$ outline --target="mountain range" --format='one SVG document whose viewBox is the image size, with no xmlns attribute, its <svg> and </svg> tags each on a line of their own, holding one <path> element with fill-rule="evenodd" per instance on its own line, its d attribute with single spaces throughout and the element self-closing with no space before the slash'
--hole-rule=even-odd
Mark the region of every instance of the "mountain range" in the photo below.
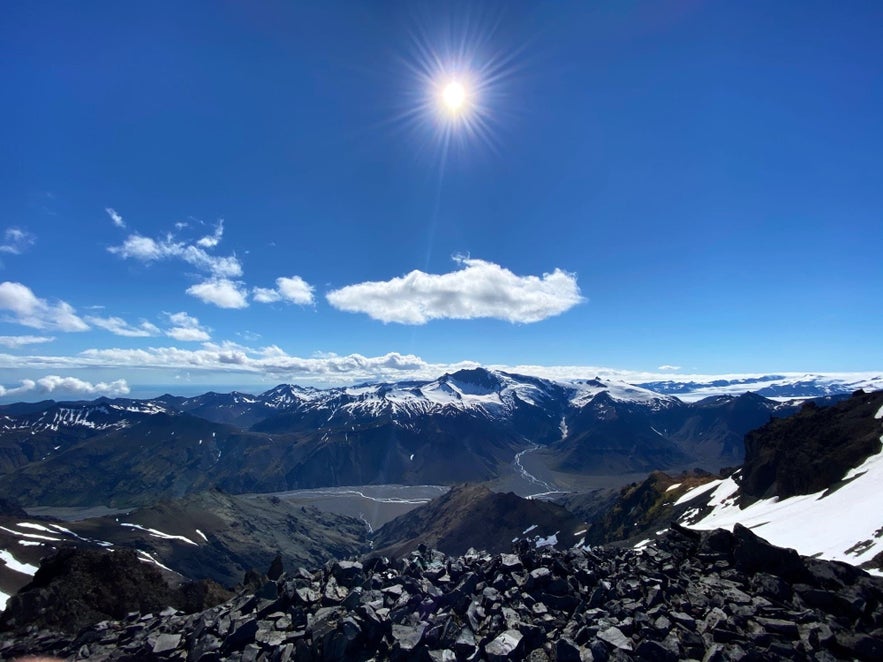
<svg viewBox="0 0 883 662">
<path fill-rule="evenodd" d="M 698 467 L 714 470 L 742 463 L 744 433 L 770 420 L 797 411 L 801 398 L 824 391 L 828 402 L 843 396 L 833 381 L 797 379 L 788 393 L 794 400 L 769 399 L 753 393 L 712 396 L 693 402 L 628 383 L 600 380 L 555 381 L 477 368 L 444 375 L 436 380 L 375 384 L 321 390 L 283 384 L 258 395 L 212 392 L 189 398 L 166 395 L 151 400 L 101 399 L 89 402 L 21 403 L 0 407 L 0 493 L 27 505 L 82 506 L 97 505 L 134 506 L 214 488 L 230 493 L 267 492 L 330 486 L 377 484 L 452 484 L 493 480 L 512 473 L 515 455 L 533 450 L 546 474 L 607 475 Z M 780 378 L 777 393 L 788 391 Z"/>
</svg>

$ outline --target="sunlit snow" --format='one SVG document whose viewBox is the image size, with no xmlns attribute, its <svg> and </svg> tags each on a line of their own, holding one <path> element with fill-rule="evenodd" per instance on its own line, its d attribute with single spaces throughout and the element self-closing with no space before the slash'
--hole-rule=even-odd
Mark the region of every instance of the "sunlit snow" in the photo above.
<svg viewBox="0 0 883 662">
<path fill-rule="evenodd" d="M 723 481 L 719 480 L 715 480 L 699 486 L 690 490 L 675 501 L 674 505 L 677 506 L 687 502 L 705 493 L 718 486 Z"/>
<path fill-rule="evenodd" d="M 178 540 L 195 546 L 199 546 L 195 542 L 184 536 L 168 534 L 151 528 L 147 528 L 133 523 L 120 523 L 121 526 L 126 527 L 133 528 L 147 532 L 152 536 L 162 539 L 173 540 Z"/>
<path fill-rule="evenodd" d="M 9 551 L 4 550 L 0 550 L 0 559 L 10 570 L 31 576 L 35 574 L 39 567 L 26 563 L 19 562 Z"/>
<path fill-rule="evenodd" d="M 711 512 L 696 523 L 690 524 L 691 528 L 704 529 L 725 528 L 731 530 L 736 523 L 740 523 L 774 544 L 795 549 L 803 555 L 842 561 L 857 565 L 870 560 L 883 550 L 883 491 L 879 488 L 883 481 L 883 450 L 847 473 L 843 480 L 849 481 L 826 495 L 826 491 L 783 499 L 773 498 L 760 500 L 742 510 L 736 502 L 738 486 L 732 478 L 710 484 L 714 491 L 710 497 Z M 691 498 L 700 494 L 695 489 Z"/>
</svg>

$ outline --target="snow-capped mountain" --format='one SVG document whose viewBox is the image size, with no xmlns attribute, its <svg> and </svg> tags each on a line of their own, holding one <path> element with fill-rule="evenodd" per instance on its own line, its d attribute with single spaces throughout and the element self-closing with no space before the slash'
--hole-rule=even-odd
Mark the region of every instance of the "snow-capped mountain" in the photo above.
<svg viewBox="0 0 883 662">
<path fill-rule="evenodd" d="M 478 368 L 443 375 L 435 380 L 372 384 L 326 389 L 281 385 L 261 394 L 210 392 L 190 399 L 168 395 L 151 400 L 97 400 L 93 402 L 43 403 L 0 407 L 0 492 L 28 503 L 55 503 L 76 498 L 78 504 L 148 502 L 157 496 L 172 497 L 217 485 L 230 492 L 256 492 L 313 487 L 390 483 L 439 484 L 491 480 L 511 471 L 517 454 L 528 449 L 541 449 L 537 456 L 551 472 L 612 475 L 699 466 L 713 470 L 742 463 L 744 434 L 771 419 L 794 412 L 799 404 L 779 402 L 752 394 L 716 396 L 692 403 L 644 387 L 610 379 L 558 381 Z"/>
</svg>

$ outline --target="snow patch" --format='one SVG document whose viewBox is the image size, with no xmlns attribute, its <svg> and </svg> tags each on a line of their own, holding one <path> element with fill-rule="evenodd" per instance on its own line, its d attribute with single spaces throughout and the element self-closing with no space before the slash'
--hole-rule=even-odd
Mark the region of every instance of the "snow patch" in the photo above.
<svg viewBox="0 0 883 662">
<path fill-rule="evenodd" d="M 692 489 L 687 492 L 675 501 L 675 506 L 683 504 L 717 487 L 722 481 L 720 480 L 715 480 Z"/>
<path fill-rule="evenodd" d="M 537 528 L 537 524 L 533 524 L 523 531 L 523 535 L 525 535 L 527 534 L 531 531 Z"/>
<path fill-rule="evenodd" d="M 543 547 L 553 547 L 558 544 L 557 532 L 545 538 L 540 537 L 536 540 L 535 545 L 536 548 L 539 549 Z"/>
<path fill-rule="evenodd" d="M 883 406 L 881 406 L 879 410 L 876 413 L 874 417 L 876 419 L 883 419 Z"/>
<path fill-rule="evenodd" d="M 165 570 L 173 573 L 175 572 L 155 559 L 152 555 L 146 552 L 141 550 L 136 550 L 139 556 L 139 560 L 143 562 L 151 563 Z"/>
<path fill-rule="evenodd" d="M 20 522 L 16 525 L 21 528 L 28 528 L 37 530 L 49 533 L 53 533 L 52 530 L 44 526 L 35 523 L 27 522 Z"/>
<path fill-rule="evenodd" d="M 57 542 L 63 540 L 56 537 L 47 536 L 40 534 L 27 533 L 13 530 L 3 526 L 0 526 L 0 530 L 13 534 L 17 536 L 29 539 L 50 541 Z"/>
<path fill-rule="evenodd" d="M 0 550 L 0 559 L 10 570 L 30 576 L 34 575 L 39 567 L 26 563 L 19 562 L 9 551 L 4 550 Z"/>
<path fill-rule="evenodd" d="M 199 536 L 203 538 L 204 541 L 208 542 L 208 540 L 205 534 L 199 529 L 195 529 L 195 531 Z"/>
<path fill-rule="evenodd" d="M 153 537 L 169 540 L 179 540 L 191 545 L 198 546 L 198 544 L 186 537 L 177 535 L 168 534 L 155 529 L 145 527 L 131 523 L 120 523 L 121 526 L 141 530 L 149 533 Z"/>
<path fill-rule="evenodd" d="M 682 483 L 677 483 L 670 486 L 666 489 L 666 492 L 670 492 L 676 489 L 682 485 Z"/>
</svg>

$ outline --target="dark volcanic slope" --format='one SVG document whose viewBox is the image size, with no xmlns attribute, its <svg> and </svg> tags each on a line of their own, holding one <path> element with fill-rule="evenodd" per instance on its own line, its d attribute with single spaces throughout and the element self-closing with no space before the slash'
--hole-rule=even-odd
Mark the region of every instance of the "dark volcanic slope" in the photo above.
<svg viewBox="0 0 883 662">
<path fill-rule="evenodd" d="M 578 542 L 575 533 L 585 528 L 582 522 L 559 505 L 543 501 L 524 499 L 512 493 L 496 493 L 477 485 L 462 485 L 453 488 L 446 494 L 387 523 L 376 532 L 374 542 L 376 553 L 392 556 L 401 556 L 416 548 L 421 543 L 451 554 L 463 553 L 471 547 L 497 552 L 510 549 L 513 540 L 528 537 L 546 537 L 556 534 L 562 545 L 568 546 Z"/>
<path fill-rule="evenodd" d="M 688 509 L 688 503 L 675 507 L 674 503 L 680 495 L 697 486 L 708 482 L 718 477 L 700 470 L 695 470 L 672 476 L 662 472 L 653 472 L 643 481 L 627 485 L 612 496 L 608 494 L 569 495 L 557 501 L 589 523 L 584 542 L 592 545 L 655 537 L 657 531 L 668 528 L 670 524 Z"/>
<path fill-rule="evenodd" d="M 784 498 L 799 494 L 809 494 L 829 488 L 841 479 L 848 470 L 858 465 L 869 456 L 880 451 L 883 420 L 874 417 L 883 405 L 883 392 L 867 393 L 859 391 L 850 398 L 828 407 L 820 408 L 809 402 L 795 415 L 786 419 L 775 419 L 745 437 L 746 457 L 742 472 L 742 501 L 773 496 Z"/>
<path fill-rule="evenodd" d="M 79 539 L 66 537 L 60 544 L 42 540 L 42 547 L 15 548 L 17 558 L 32 563 L 55 547 L 73 543 L 83 546 L 89 541 L 104 541 L 116 547 L 142 550 L 164 565 L 190 579 L 212 579 L 229 588 L 241 582 L 246 571 L 256 569 L 265 570 L 278 553 L 288 567 L 316 567 L 330 559 L 357 556 L 368 550 L 366 526 L 360 520 L 297 505 L 271 497 L 246 497 L 227 495 L 214 490 L 167 501 L 126 514 L 98 518 L 63 524 Z M 35 531 L 18 526 L 17 519 L 6 522 L 7 530 Z M 63 533 L 53 530 L 52 535 L 61 539 Z M 16 538 L 5 534 L 11 543 Z"/>
<path fill-rule="evenodd" d="M 173 587 L 155 566 L 143 563 L 132 550 L 107 551 L 67 548 L 44 560 L 32 581 L 8 601 L 7 608 L 0 617 L 0 630 L 19 629 L 26 625 L 73 632 L 104 619 L 121 619 L 131 612 L 158 612 L 169 606 L 190 612 L 199 611 L 229 599 L 233 595 L 211 582 L 186 583 Z"/>
<path fill-rule="evenodd" d="M 454 559 L 437 552 L 418 552 L 395 564 L 379 557 L 365 563 L 333 563 L 314 573 L 294 572 L 264 586 L 258 596 L 243 593 L 227 603 L 191 617 L 179 614 L 99 624 L 83 631 L 76 639 L 37 633 L 2 639 L 0 657 L 9 658 L 26 652 L 113 659 L 426 660 L 529 660 L 533 662 L 592 660 L 829 660 L 846 659 L 879 660 L 883 655 L 883 581 L 849 566 L 801 558 L 793 551 L 774 547 L 740 526 L 732 533 L 718 531 L 692 535 L 673 530 L 643 551 L 608 549 L 535 550 L 526 545 L 517 554 L 474 554 Z"/>
</svg>

